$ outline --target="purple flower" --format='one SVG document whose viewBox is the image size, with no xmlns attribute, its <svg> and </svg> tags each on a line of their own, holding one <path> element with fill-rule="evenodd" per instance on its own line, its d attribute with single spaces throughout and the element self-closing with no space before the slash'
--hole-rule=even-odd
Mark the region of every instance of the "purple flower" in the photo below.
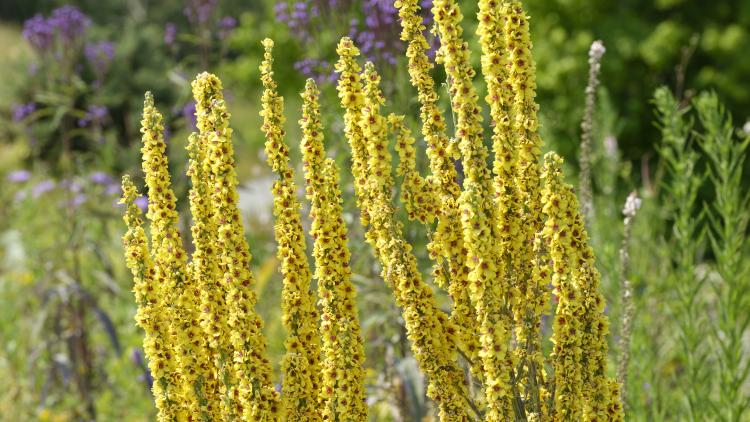
<svg viewBox="0 0 750 422">
<path fill-rule="evenodd" d="M 84 194 L 76 194 L 70 201 L 70 205 L 72 208 L 76 208 L 82 205 L 86 202 L 87 198 L 88 197 Z"/>
<path fill-rule="evenodd" d="M 51 180 L 47 179 L 35 185 L 32 189 L 32 194 L 34 198 L 37 198 L 43 194 L 55 188 L 55 182 Z"/>
<path fill-rule="evenodd" d="M 114 46 L 111 42 L 104 41 L 100 42 L 87 44 L 84 49 L 84 53 L 87 59 L 94 69 L 98 79 L 102 78 L 109 68 L 114 56 Z"/>
<path fill-rule="evenodd" d="M 119 184 L 113 182 L 109 184 L 105 187 L 105 192 L 110 195 L 115 195 L 120 196 L 121 192 L 121 188 Z"/>
<path fill-rule="evenodd" d="M 141 210 L 145 212 L 147 210 L 149 202 L 147 197 L 143 195 L 140 196 L 134 200 L 134 204 L 138 206 Z"/>
<path fill-rule="evenodd" d="M 218 39 L 224 40 L 230 37 L 237 25 L 237 21 L 234 17 L 230 16 L 224 16 L 219 23 Z"/>
<path fill-rule="evenodd" d="M 193 101 L 189 101 L 182 109 L 182 114 L 188 125 L 191 130 L 195 130 L 197 128 L 196 107 L 196 103 Z"/>
<path fill-rule="evenodd" d="M 176 24 L 169 22 L 165 24 L 164 31 L 164 43 L 169 47 L 173 46 L 176 40 L 177 31 Z"/>
<path fill-rule="evenodd" d="M 90 105 L 84 117 L 78 120 L 79 127 L 85 127 L 93 124 L 97 126 L 101 126 L 104 122 L 108 114 L 108 109 L 106 106 L 96 105 Z"/>
<path fill-rule="evenodd" d="M 28 181 L 31 177 L 31 173 L 27 170 L 17 170 L 9 173 L 6 178 L 9 182 L 14 183 L 20 183 Z"/>
<path fill-rule="evenodd" d="M 73 180 L 69 179 L 65 179 L 60 182 L 60 187 L 66 189 L 71 192 L 76 193 L 81 192 L 83 188 L 81 184 Z"/>
<path fill-rule="evenodd" d="M 90 174 L 90 178 L 93 183 L 101 185 L 107 185 L 112 184 L 114 180 L 112 176 L 104 172 L 100 171 L 96 171 Z"/>
<path fill-rule="evenodd" d="M 188 0 L 188 5 L 184 8 L 184 13 L 190 23 L 194 25 L 202 25 L 208 22 L 213 15 L 218 4 L 218 0 Z"/>
<path fill-rule="evenodd" d="M 16 122 L 20 122 L 35 111 L 36 111 L 36 106 L 34 102 L 30 102 L 25 104 L 16 104 L 12 107 L 13 121 Z"/>
<path fill-rule="evenodd" d="M 77 7 L 70 5 L 66 5 L 53 10 L 48 21 L 51 26 L 56 30 L 61 39 L 65 43 L 72 43 L 84 35 L 85 31 L 91 24 L 91 19 L 80 11 Z"/>
<path fill-rule="evenodd" d="M 50 22 L 40 14 L 38 14 L 24 22 L 23 30 L 23 36 L 37 51 L 44 52 L 49 50 L 54 41 L 54 29 Z"/>
</svg>

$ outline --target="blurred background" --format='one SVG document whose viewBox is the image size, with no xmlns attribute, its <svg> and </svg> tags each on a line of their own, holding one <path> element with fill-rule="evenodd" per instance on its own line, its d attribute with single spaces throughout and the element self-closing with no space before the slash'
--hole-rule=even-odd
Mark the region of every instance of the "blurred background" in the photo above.
<svg viewBox="0 0 750 422">
<path fill-rule="evenodd" d="M 183 0 L 167 1 L 129 0 L 3 0 L 0 4 L 0 300 L 0 420 L 79 421 L 146 421 L 154 418 L 149 375 L 140 346 L 142 333 L 135 326 L 130 274 L 124 266 L 120 238 L 124 232 L 118 200 L 120 175 L 130 173 L 140 180 L 140 116 L 144 91 L 152 91 L 164 116 L 172 176 L 188 227 L 185 141 L 195 125 L 190 80 L 205 69 L 222 78 L 232 113 L 243 209 L 247 222 L 260 298 L 258 309 L 264 319 L 273 362 L 279 366 L 284 334 L 279 315 L 280 278 L 277 272 L 272 229 L 271 174 L 263 159 L 263 140 L 259 118 L 261 40 L 268 36 L 276 41 L 276 78 L 286 101 L 288 141 L 298 164 L 299 94 L 308 76 L 320 83 L 329 152 L 346 167 L 348 157 L 335 87 L 335 45 L 341 36 L 350 35 L 383 75 L 388 110 L 409 114 L 411 127 L 418 128 L 418 104 L 408 79 L 396 11 L 389 0 Z M 676 264 L 669 254 L 681 240 L 672 230 L 679 214 L 696 220 L 700 231 L 708 225 L 701 211 L 716 195 L 711 185 L 698 183 L 696 204 L 678 211 L 669 205 L 676 173 L 665 160 L 664 116 L 654 112 L 654 90 L 666 85 L 688 126 L 687 106 L 707 90 L 715 92 L 737 140 L 750 134 L 750 57 L 742 48 L 750 44 L 750 2 L 741 0 L 706 2 L 695 0 L 527 0 L 537 67 L 538 95 L 545 148 L 558 151 L 566 160 L 569 182 L 577 184 L 579 144 L 589 69 L 588 50 L 594 40 L 602 40 L 606 48 L 596 98 L 591 160 L 595 210 L 591 228 L 613 325 L 613 362 L 621 312 L 619 280 L 626 270 L 635 288 L 635 315 L 629 405 L 631 420 L 679 420 L 685 406 L 674 386 L 685 381 L 688 356 L 668 321 L 682 308 L 669 306 Z M 370 259 L 349 193 L 346 206 L 368 356 L 368 392 L 374 420 L 425 421 L 433 412 L 424 395 L 424 383 L 409 352 L 399 314 Z M 622 206 L 629 191 L 637 190 L 644 202 L 634 230 L 630 269 L 621 269 Z M 697 237 L 694 266 L 709 280 L 718 259 L 705 237 Z M 461 1 L 475 70 L 480 66 L 475 30 L 476 1 Z M 424 229 L 407 222 L 409 236 L 425 270 L 429 269 Z M 683 176 L 703 179 L 709 159 L 697 159 L 697 171 Z M 745 193 L 748 172 L 740 172 L 739 185 Z M 441 83 L 445 78 L 438 67 L 434 75 Z M 428 31 L 433 20 L 423 13 Z M 428 11 L 432 0 L 421 0 Z M 706 296 L 708 309 L 716 301 Z"/>
</svg>

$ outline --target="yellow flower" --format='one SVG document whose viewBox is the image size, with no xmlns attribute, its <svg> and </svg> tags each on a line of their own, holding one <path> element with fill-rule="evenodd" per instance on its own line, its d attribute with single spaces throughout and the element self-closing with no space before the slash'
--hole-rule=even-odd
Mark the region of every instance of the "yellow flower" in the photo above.
<svg viewBox="0 0 750 422">
<path fill-rule="evenodd" d="M 342 216 L 342 201 L 337 168 L 333 160 L 324 158 L 323 131 L 318 103 L 319 91 L 312 80 L 308 80 L 303 95 L 303 114 L 300 124 L 303 136 L 301 145 L 307 187 L 306 192 L 311 204 L 310 214 L 312 223 L 310 234 L 314 240 L 315 276 L 317 280 L 322 311 L 320 328 L 323 350 L 321 401 L 324 420 L 343 420 L 366 421 L 368 410 L 365 400 L 364 380 L 365 376 L 363 368 L 365 356 L 356 304 L 356 289 L 351 280 L 350 253 L 347 244 L 347 229 Z"/>
<path fill-rule="evenodd" d="M 408 68 L 412 85 L 417 89 L 422 125 L 422 134 L 427 144 L 427 153 L 432 174 L 431 181 L 436 184 L 435 193 L 440 206 L 436 211 L 438 222 L 428 248 L 431 258 L 434 262 L 432 275 L 439 286 L 447 289 L 454 302 L 451 319 L 458 329 L 459 346 L 472 362 L 472 374 L 481 381 L 483 377 L 481 371 L 481 362 L 477 356 L 480 346 L 474 331 L 476 316 L 468 294 L 468 274 L 466 262 L 467 257 L 464 246 L 457 201 L 460 191 L 457 181 L 457 172 L 451 158 L 451 150 L 455 148 L 449 141 L 445 133 L 445 121 L 443 112 L 437 105 L 438 98 L 430 72 L 433 66 L 427 55 L 428 44 L 423 34 L 424 29 L 417 0 L 404 0 L 396 2 L 402 26 L 401 39 L 408 43 L 406 52 L 409 62 Z"/>
<path fill-rule="evenodd" d="M 471 301 L 475 307 L 482 349 L 479 354 L 483 363 L 485 392 L 487 403 L 486 421 L 506 420 L 512 417 L 513 388 L 511 381 L 515 366 L 514 357 L 510 350 L 513 324 L 510 307 L 516 295 L 510 284 L 510 270 L 503 265 L 501 245 L 495 240 L 501 238 L 498 228 L 494 188 L 486 160 L 488 153 L 483 143 L 482 119 L 475 88 L 472 82 L 475 73 L 469 62 L 469 49 L 462 37 L 461 12 L 454 0 L 435 0 L 432 9 L 441 42 L 441 57 L 450 83 L 451 103 L 457 119 L 456 134 L 463 161 L 465 175 L 463 192 L 459 198 L 459 205 L 464 242 L 468 253 L 469 287 Z"/>
<path fill-rule="evenodd" d="M 551 357 L 555 373 L 554 420 L 623 420 L 618 384 L 607 376 L 607 347 L 608 319 L 604 313 L 604 300 L 599 291 L 599 274 L 595 267 L 593 252 L 588 244 L 588 238 L 573 188 L 564 182 L 561 169 L 562 159 L 553 153 L 548 153 L 545 159 L 543 198 L 544 213 L 547 217 L 543 233 L 552 262 L 554 294 L 559 298 L 554 319 L 552 341 L 554 346 Z"/>
<path fill-rule="evenodd" d="M 232 347 L 231 359 L 233 367 L 233 378 L 237 383 L 228 387 L 228 396 L 237 400 L 233 403 L 237 413 L 247 420 L 260 421 L 275 420 L 280 417 L 279 395 L 275 390 L 271 378 L 271 367 L 266 355 L 266 342 L 262 332 L 263 322 L 254 310 L 257 298 L 253 289 L 255 282 L 250 266 L 251 257 L 237 203 L 237 176 L 234 167 L 234 154 L 231 139 L 232 131 L 229 127 L 229 114 L 223 97 L 221 83 L 215 75 L 203 73 L 198 75 L 192 86 L 196 104 L 197 125 L 206 147 L 202 171 L 207 175 L 211 203 L 213 207 L 212 217 L 215 230 L 214 252 L 217 256 L 220 279 L 226 290 L 225 300 L 228 311 L 227 323 Z"/>
<path fill-rule="evenodd" d="M 288 332 L 285 342 L 287 352 L 282 363 L 283 382 L 282 391 L 282 404 L 286 410 L 286 416 L 289 420 L 302 421 L 322 421 L 318 406 L 320 391 L 320 341 L 317 329 L 317 312 L 314 295 L 310 290 L 311 276 L 307 260 L 304 233 L 301 223 L 300 208 L 292 170 L 289 165 L 289 152 L 283 136 L 283 98 L 279 96 L 272 69 L 273 59 L 272 52 L 273 42 L 266 38 L 263 42 L 265 50 L 264 60 L 260 66 L 261 78 L 264 87 L 261 115 L 264 119 L 263 128 L 266 137 L 265 150 L 269 165 L 279 176 L 273 187 L 275 224 L 274 229 L 277 246 L 277 256 L 280 262 L 283 279 L 282 300 L 283 322 Z"/>
<path fill-rule="evenodd" d="M 413 353 L 421 369 L 429 379 L 427 395 L 436 401 L 440 409 L 441 421 L 461 421 L 469 419 L 472 413 L 462 371 L 458 365 L 455 343 L 456 329 L 445 314 L 437 307 L 431 288 L 423 282 L 410 246 L 404 239 L 402 225 L 394 216 L 394 210 L 391 203 L 392 171 L 383 116 L 379 112 L 384 100 L 378 85 L 380 78 L 372 64 L 368 63 L 363 76 L 366 85 L 363 90 L 365 101 L 359 120 L 360 132 L 365 140 L 367 182 L 359 193 L 367 198 L 364 204 L 370 223 L 366 236 L 382 266 L 382 277 L 393 291 L 396 303 L 400 306 Z"/>
<path fill-rule="evenodd" d="M 172 190 L 164 142 L 162 116 L 155 107 L 153 96 L 146 92 L 141 129 L 143 145 L 141 151 L 143 158 L 142 165 L 149 196 L 149 206 L 147 216 L 151 223 L 151 241 L 156 284 L 161 288 L 161 299 L 169 316 L 171 344 L 176 357 L 177 369 L 181 376 L 185 405 L 191 417 L 199 418 L 208 411 L 206 402 L 200 399 L 206 395 L 215 400 L 213 390 L 207 393 L 206 387 L 215 385 L 207 381 L 213 376 L 212 371 L 204 371 L 212 360 L 205 350 L 205 339 L 198 323 L 199 293 L 188 272 L 187 257 L 178 228 L 178 214 L 176 208 L 176 199 Z"/>
<path fill-rule="evenodd" d="M 128 175 L 124 175 L 122 182 L 123 197 L 120 203 L 127 205 L 123 219 L 128 229 L 123 238 L 126 262 L 133 276 L 133 290 L 138 308 L 135 318 L 136 322 L 145 332 L 143 346 L 154 381 L 152 389 L 158 413 L 158 421 L 172 421 L 183 415 L 178 398 L 181 393 L 179 384 L 180 380 L 175 366 L 168 327 L 168 320 L 164 318 L 164 306 L 160 301 L 161 292 L 156 284 L 154 267 L 149 252 L 141 212 L 135 201 L 139 194 Z"/>
</svg>

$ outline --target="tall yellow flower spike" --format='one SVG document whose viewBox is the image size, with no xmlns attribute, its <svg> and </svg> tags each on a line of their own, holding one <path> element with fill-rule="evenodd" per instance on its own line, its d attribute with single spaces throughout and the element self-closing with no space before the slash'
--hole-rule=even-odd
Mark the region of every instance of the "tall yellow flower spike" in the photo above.
<svg viewBox="0 0 750 422">
<path fill-rule="evenodd" d="M 554 153 L 548 153 L 545 157 L 543 200 L 544 210 L 547 217 L 543 233 L 553 264 L 552 282 L 558 301 L 554 319 L 552 340 L 553 344 L 552 358 L 555 374 L 554 421 L 576 420 L 590 421 L 623 420 L 618 384 L 607 375 L 607 346 L 608 320 L 604 312 L 604 300 L 599 291 L 599 275 L 594 265 L 593 252 L 588 244 L 588 238 L 579 209 L 579 205 L 572 187 L 563 181 L 561 168 L 562 159 Z"/>
<path fill-rule="evenodd" d="M 216 243 L 216 253 L 219 259 L 219 272 L 223 275 L 220 281 L 224 286 L 228 311 L 228 324 L 232 348 L 233 378 L 237 383 L 230 386 L 229 396 L 235 399 L 236 413 L 249 421 L 270 421 L 279 419 L 281 410 L 279 395 L 272 384 L 270 363 L 266 356 L 266 340 L 262 333 L 263 322 L 254 310 L 257 298 L 253 289 L 255 282 L 250 266 L 251 258 L 237 202 L 237 176 L 234 167 L 234 154 L 231 139 L 232 130 L 229 126 L 229 113 L 223 98 L 221 83 L 216 76 L 202 72 L 192 84 L 193 92 L 196 102 L 197 126 L 207 146 L 202 170 L 208 175 L 209 189 L 214 210 L 213 218 L 217 234 Z"/>
<path fill-rule="evenodd" d="M 365 401 L 364 370 L 365 351 L 360 329 L 356 301 L 356 290 L 351 281 L 350 255 L 346 240 L 347 232 L 343 217 L 337 167 L 333 160 L 325 158 L 325 150 L 323 146 L 323 130 L 318 103 L 319 92 L 313 80 L 309 79 L 302 94 L 303 104 L 300 125 L 302 129 L 302 153 L 307 187 L 306 192 L 311 204 L 310 215 L 312 222 L 310 233 L 314 241 L 315 277 L 318 281 L 318 294 L 322 311 L 320 329 L 323 346 L 323 383 L 321 393 L 321 403 L 324 420 L 342 420 L 367 421 L 367 405 Z"/>
<path fill-rule="evenodd" d="M 315 276 L 317 280 L 322 311 L 320 330 L 322 338 L 322 348 L 324 359 L 321 364 L 323 377 L 321 393 L 321 404 L 324 420 L 333 421 L 338 420 L 367 421 L 368 410 L 365 398 L 363 365 L 365 358 L 363 340 L 361 336 L 356 304 L 356 290 L 351 280 L 350 253 L 347 244 L 347 229 L 343 219 L 342 198 L 339 186 L 338 169 L 333 160 L 324 158 L 323 131 L 318 102 L 319 92 L 313 80 L 309 79 L 302 95 L 303 103 L 303 114 L 299 123 L 302 129 L 302 139 L 301 146 L 307 187 L 306 194 L 311 204 L 310 214 L 312 222 L 310 234 L 314 240 Z"/>
<path fill-rule="evenodd" d="M 219 271 L 219 264 L 216 252 L 216 230 L 206 173 L 203 168 L 206 151 L 205 137 L 193 132 L 189 138 L 187 149 L 190 158 L 188 172 L 192 185 L 189 195 L 190 208 L 193 222 L 191 230 L 194 249 L 190 266 L 190 272 L 200 293 L 200 323 L 206 338 L 206 345 L 212 364 L 207 368 L 215 373 L 212 381 L 213 395 L 209 404 L 213 407 L 212 418 L 221 420 L 223 414 L 228 420 L 235 417 L 235 409 L 228 394 L 227 385 L 233 384 L 232 376 L 231 347 L 225 300 L 226 289 L 219 281 L 222 275 Z"/>
<path fill-rule="evenodd" d="M 469 283 L 470 296 L 475 307 L 482 349 L 479 354 L 483 362 L 485 394 L 488 408 L 486 417 L 488 421 L 508 420 L 513 413 L 518 417 L 522 412 L 520 394 L 513 379 L 515 364 L 510 348 L 512 335 L 512 305 L 517 298 L 507 279 L 508 270 L 501 259 L 496 207 L 494 202 L 495 192 L 486 162 L 487 150 L 483 143 L 483 134 L 481 114 L 472 80 L 475 74 L 469 62 L 469 47 L 462 37 L 461 12 L 454 0 L 436 0 L 433 4 L 433 11 L 441 42 L 440 56 L 449 79 L 452 105 L 457 117 L 456 132 L 465 170 L 464 189 L 459 199 L 464 241 L 468 251 Z"/>
<path fill-rule="evenodd" d="M 128 228 L 123 240 L 127 265 L 133 276 L 133 290 L 138 308 L 135 318 L 136 322 L 146 332 L 143 343 L 144 353 L 147 358 L 150 372 L 154 380 L 152 388 L 158 413 L 158 422 L 171 422 L 185 417 L 181 407 L 180 379 L 175 367 L 168 327 L 168 321 L 164 316 L 164 308 L 160 301 L 160 292 L 154 278 L 155 272 L 149 253 L 146 235 L 142 226 L 143 221 L 141 212 L 135 201 L 139 194 L 128 175 L 124 175 L 122 182 L 123 197 L 120 203 L 127 207 L 123 218 Z"/>
<path fill-rule="evenodd" d="M 351 151 L 351 169 L 354 180 L 354 188 L 357 201 L 357 206 L 361 213 L 360 217 L 362 224 L 366 227 L 369 223 L 369 218 L 367 214 L 367 198 L 363 190 L 366 183 L 366 151 L 362 132 L 359 123 L 362 113 L 363 102 L 362 85 L 359 74 L 361 69 L 355 58 L 361 54 L 350 38 L 345 37 L 340 40 L 336 50 L 339 59 L 335 66 L 335 70 L 340 74 L 337 86 L 340 102 L 345 111 L 344 116 L 344 129 Z"/>
<path fill-rule="evenodd" d="M 213 402 L 215 391 L 210 391 L 206 388 L 217 385 L 212 381 L 213 373 L 207 369 L 212 359 L 205 351 L 205 339 L 199 326 L 198 315 L 199 304 L 196 299 L 200 294 L 188 273 L 187 257 L 178 228 L 178 216 L 175 196 L 172 190 L 165 151 L 166 147 L 163 136 L 162 116 L 154 106 L 154 100 L 151 93 L 146 93 L 145 98 L 141 132 L 143 145 L 141 151 L 143 159 L 142 164 L 149 195 L 148 218 L 151 222 L 151 241 L 154 257 L 155 276 L 161 286 L 162 299 L 169 311 L 170 318 L 170 331 L 177 362 L 177 369 L 180 373 L 184 398 L 189 417 L 196 420 L 207 418 L 214 409 L 208 404 Z"/>
<path fill-rule="evenodd" d="M 403 308 L 402 312 L 413 353 L 421 369 L 429 377 L 428 394 L 439 405 L 441 421 L 463 421 L 471 418 L 476 408 L 469 397 L 462 371 L 458 365 L 455 344 L 456 331 L 454 326 L 437 306 L 431 288 L 423 282 L 410 246 L 404 239 L 402 225 L 394 216 L 394 209 L 391 203 L 392 177 L 391 159 L 387 144 L 385 119 L 380 113 L 380 107 L 384 102 L 379 86 L 380 79 L 372 64 L 368 63 L 362 77 L 365 82 L 364 91 L 364 105 L 359 124 L 366 143 L 368 177 L 364 193 L 368 199 L 366 203 L 371 225 L 366 236 L 368 242 L 372 245 L 381 264 L 383 278 L 393 291 L 397 304 Z"/>
<path fill-rule="evenodd" d="M 261 78 L 264 88 L 261 116 L 265 119 L 262 127 L 266 138 L 265 148 L 268 164 L 279 177 L 273 187 L 275 224 L 274 229 L 283 279 L 282 300 L 283 323 L 288 332 L 285 342 L 286 354 L 282 363 L 283 380 L 282 401 L 288 419 L 298 421 L 319 421 L 323 419 L 318 407 L 320 391 L 320 341 L 317 328 L 317 310 L 315 306 L 315 297 L 310 290 L 311 276 L 307 261 L 304 232 L 301 225 L 300 204 L 296 196 L 297 190 L 289 163 L 289 151 L 284 139 L 283 98 L 278 95 L 276 83 L 273 79 L 272 54 L 273 42 L 268 38 L 262 42 L 265 50 L 264 60 L 260 66 Z"/>
<path fill-rule="evenodd" d="M 468 294 L 468 268 L 466 264 L 467 256 L 462 234 L 457 200 L 461 191 L 457 182 L 457 172 L 451 158 L 453 147 L 445 133 L 446 127 L 442 110 L 437 106 L 438 97 L 433 79 L 430 73 L 433 66 L 426 54 L 429 46 L 423 34 L 422 18 L 419 14 L 420 8 L 417 0 L 399 0 L 394 4 L 398 8 L 402 27 L 401 40 L 408 42 L 406 53 L 409 64 L 408 68 L 412 85 L 416 88 L 421 108 L 422 134 L 427 144 L 427 153 L 433 180 L 438 185 L 435 194 L 441 205 L 437 211 L 438 222 L 428 248 L 431 258 L 434 262 L 432 275 L 439 287 L 447 288 L 454 303 L 450 319 L 458 329 L 459 347 L 472 363 L 472 374 L 481 381 L 483 377 L 480 360 L 478 356 L 480 345 L 474 331 L 476 316 Z"/>
<path fill-rule="evenodd" d="M 525 101 L 533 101 L 533 90 L 523 96 L 514 96 L 514 89 L 531 84 L 534 78 L 533 69 L 522 74 L 518 71 L 521 61 L 510 63 L 509 44 L 515 48 L 517 42 L 528 41 L 526 21 L 512 18 L 512 10 L 519 5 L 512 1 L 480 0 L 477 31 L 482 49 L 482 71 L 487 87 L 486 101 L 490 107 L 493 128 L 492 141 L 494 156 L 493 166 L 500 254 L 508 264 L 507 281 L 518 298 L 511 302 L 516 338 L 515 359 L 520 363 L 517 368 L 517 378 L 520 392 L 529 392 L 524 398 L 527 403 L 526 410 L 532 415 L 539 416 L 543 402 L 540 392 L 545 384 L 544 363 L 541 347 L 541 327 L 538 322 L 547 304 L 545 292 L 548 281 L 540 277 L 547 272 L 541 270 L 536 263 L 538 254 L 534 247 L 534 236 L 541 227 L 541 210 L 539 201 L 538 180 L 536 176 L 538 155 L 524 154 L 524 174 L 532 179 L 532 183 L 516 184 L 516 179 L 521 141 L 537 134 L 527 132 L 523 124 L 526 119 L 536 119 L 535 115 L 523 115 L 525 119 L 519 119 L 518 113 L 531 112 L 523 107 Z M 509 40 L 507 34 L 511 34 L 517 39 Z M 521 197 L 527 198 L 526 204 L 522 203 Z M 531 60 L 530 56 L 523 60 Z"/>
</svg>

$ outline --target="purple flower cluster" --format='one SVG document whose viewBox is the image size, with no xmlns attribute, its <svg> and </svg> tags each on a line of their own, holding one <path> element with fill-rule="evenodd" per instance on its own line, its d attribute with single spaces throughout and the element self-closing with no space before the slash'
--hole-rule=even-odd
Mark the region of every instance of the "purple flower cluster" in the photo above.
<svg viewBox="0 0 750 422">
<path fill-rule="evenodd" d="M 181 112 L 183 117 L 187 123 L 189 129 L 194 131 L 197 127 L 196 106 L 195 102 L 191 100 L 182 107 Z"/>
<path fill-rule="evenodd" d="M 17 170 L 9 173 L 6 177 L 7 181 L 13 183 L 22 183 L 27 181 L 31 178 L 31 173 L 27 170 Z"/>
<path fill-rule="evenodd" d="M 237 26 L 237 21 L 234 17 L 230 16 L 225 16 L 219 21 L 218 28 L 218 37 L 221 41 L 229 38 L 234 30 Z"/>
<path fill-rule="evenodd" d="M 103 41 L 99 42 L 87 44 L 84 49 L 84 53 L 87 59 L 94 69 L 98 80 L 102 79 L 104 75 L 108 71 L 114 56 L 115 50 L 114 45 L 110 42 Z"/>
<path fill-rule="evenodd" d="M 184 13 L 188 20 L 192 25 L 201 26 L 210 21 L 213 16 L 218 4 L 218 0 L 188 0 L 187 5 L 184 9 Z"/>
<path fill-rule="evenodd" d="M 306 46 L 312 46 L 317 42 L 316 35 L 329 28 L 333 22 L 348 22 L 348 27 L 341 28 L 355 41 L 366 59 L 384 66 L 393 66 L 403 54 L 405 47 L 400 38 L 401 27 L 398 18 L 398 13 L 393 0 L 298 0 L 293 2 L 283 1 L 277 2 L 274 9 L 276 20 L 286 25 L 294 37 Z M 295 63 L 295 68 L 304 75 L 316 79 L 319 83 L 334 80 L 331 65 L 324 60 L 308 58 Z M 431 13 L 433 0 L 421 0 L 422 13 L 425 17 L 425 26 L 429 27 L 432 23 Z M 435 38 L 426 33 L 428 39 Z"/>
<path fill-rule="evenodd" d="M 362 9 L 364 20 L 363 25 L 359 25 L 359 21 L 355 20 L 351 21 L 350 37 L 356 41 L 362 53 L 369 61 L 386 63 L 394 65 L 404 48 L 400 38 L 400 25 L 398 21 L 398 12 L 391 0 L 362 0 Z"/>
<path fill-rule="evenodd" d="M 293 65 L 295 69 L 306 77 L 314 79 L 318 85 L 328 82 L 335 82 L 338 76 L 332 64 L 325 60 L 320 60 L 311 58 L 307 58 L 297 62 Z"/>
<path fill-rule="evenodd" d="M 164 32 L 164 42 L 167 47 L 171 47 L 175 44 L 177 33 L 177 28 L 175 24 L 171 22 L 165 23 Z"/>
<path fill-rule="evenodd" d="M 47 51 L 52 45 L 54 41 L 54 28 L 49 24 L 48 20 L 41 15 L 38 14 L 24 22 L 23 33 L 24 38 L 36 49 L 41 52 Z"/>
<path fill-rule="evenodd" d="M 78 120 L 79 127 L 84 127 L 88 126 L 92 124 L 94 125 L 101 126 L 104 122 L 108 114 L 108 109 L 106 106 L 98 105 L 90 105 L 84 117 Z"/>
<path fill-rule="evenodd" d="M 290 30 L 295 37 L 304 43 L 310 43 L 314 41 L 313 34 L 314 29 L 312 24 L 315 18 L 320 17 L 320 10 L 316 0 L 305 0 L 296 2 L 290 5 L 289 3 L 281 1 L 276 4 L 274 9 L 277 21 L 285 24 Z"/>
<path fill-rule="evenodd" d="M 36 49 L 41 52 L 48 52 L 54 44 L 56 40 L 59 40 L 63 46 L 68 47 L 74 44 L 83 37 L 87 29 L 91 24 L 91 19 L 82 12 L 77 7 L 70 5 L 66 5 L 52 11 L 51 15 L 47 18 L 38 14 L 24 22 L 23 35 L 30 44 Z"/>
<path fill-rule="evenodd" d="M 15 122 L 19 122 L 23 120 L 35 111 L 36 111 L 36 105 L 33 101 L 25 104 L 17 104 L 13 105 L 12 109 L 13 121 Z"/>
</svg>

